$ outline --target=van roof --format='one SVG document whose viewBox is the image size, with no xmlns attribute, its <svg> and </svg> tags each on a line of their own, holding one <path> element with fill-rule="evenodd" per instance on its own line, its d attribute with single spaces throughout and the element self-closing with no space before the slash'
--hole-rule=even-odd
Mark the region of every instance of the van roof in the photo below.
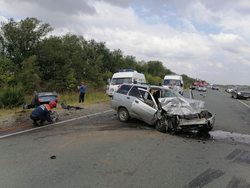
<svg viewBox="0 0 250 188">
<path fill-rule="evenodd" d="M 182 76 L 180 75 L 165 75 L 164 79 L 175 79 L 182 80 Z"/>
<path fill-rule="evenodd" d="M 140 73 L 139 73 L 136 71 L 132 72 L 118 72 L 113 74 L 112 78 L 118 78 L 133 77 L 137 77 L 145 79 L 145 78 L 144 74 Z"/>
</svg>

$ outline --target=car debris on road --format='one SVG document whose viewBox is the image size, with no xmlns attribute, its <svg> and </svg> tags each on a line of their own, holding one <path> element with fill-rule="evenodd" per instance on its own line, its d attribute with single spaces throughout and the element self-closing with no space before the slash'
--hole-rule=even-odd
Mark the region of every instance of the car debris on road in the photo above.
<svg viewBox="0 0 250 188">
<path fill-rule="evenodd" d="M 66 103 L 61 103 L 61 107 L 64 109 L 71 110 L 71 109 L 78 110 L 84 109 L 84 108 L 77 106 L 73 106 L 65 104 Z"/>
</svg>

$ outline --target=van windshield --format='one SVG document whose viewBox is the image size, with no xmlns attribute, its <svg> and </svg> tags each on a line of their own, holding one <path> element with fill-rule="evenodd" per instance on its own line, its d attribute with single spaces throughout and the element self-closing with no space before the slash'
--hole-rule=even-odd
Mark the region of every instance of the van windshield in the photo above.
<svg viewBox="0 0 250 188">
<path fill-rule="evenodd" d="M 125 83 L 132 83 L 132 78 L 113 78 L 111 82 L 111 85 L 119 85 Z"/>
<path fill-rule="evenodd" d="M 180 80 L 172 79 L 165 79 L 163 85 L 172 85 L 181 86 L 181 81 Z"/>
</svg>

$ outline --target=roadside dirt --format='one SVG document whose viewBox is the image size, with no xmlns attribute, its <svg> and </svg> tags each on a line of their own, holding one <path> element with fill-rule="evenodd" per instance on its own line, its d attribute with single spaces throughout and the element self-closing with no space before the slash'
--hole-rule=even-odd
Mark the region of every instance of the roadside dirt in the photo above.
<svg viewBox="0 0 250 188">
<path fill-rule="evenodd" d="M 1 116 L 0 117 L 0 134 L 6 133 L 7 132 L 11 132 L 28 128 L 33 128 L 32 121 L 29 116 L 33 109 L 20 109 L 20 111 L 18 111 Z M 55 109 L 59 114 L 59 121 L 61 121 L 86 115 L 99 112 L 105 111 L 110 109 L 110 103 L 108 100 L 107 102 L 103 102 L 94 104 L 90 104 L 84 105 L 86 104 L 80 104 L 76 106 L 80 107 L 84 109 L 64 109 L 60 106 L 59 106 Z"/>
</svg>

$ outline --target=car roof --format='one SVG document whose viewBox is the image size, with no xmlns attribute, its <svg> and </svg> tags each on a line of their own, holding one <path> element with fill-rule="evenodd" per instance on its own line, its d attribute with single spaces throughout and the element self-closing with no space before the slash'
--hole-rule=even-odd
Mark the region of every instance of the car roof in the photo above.
<svg viewBox="0 0 250 188">
<path fill-rule="evenodd" d="M 121 85 L 123 85 L 137 86 L 144 87 L 148 87 L 153 88 L 151 87 L 158 88 L 165 88 L 162 86 L 153 85 L 147 84 L 133 84 L 125 83 Z"/>
<path fill-rule="evenodd" d="M 121 85 L 137 86 L 138 87 L 146 87 L 148 90 L 148 88 L 161 89 L 168 90 L 168 88 L 161 86 L 156 85 L 144 84 L 131 84 L 125 83 Z"/>
</svg>

